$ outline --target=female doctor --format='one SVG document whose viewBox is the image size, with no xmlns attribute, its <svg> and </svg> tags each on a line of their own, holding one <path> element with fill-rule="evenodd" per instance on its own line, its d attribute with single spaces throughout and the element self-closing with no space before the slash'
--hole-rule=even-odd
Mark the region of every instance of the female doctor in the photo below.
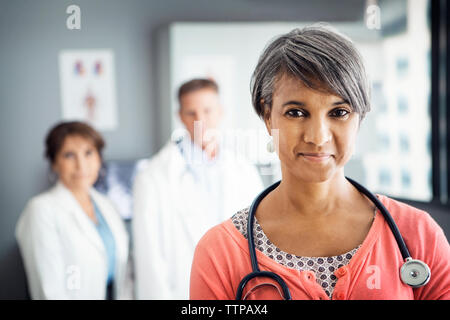
<svg viewBox="0 0 450 320">
<path fill-rule="evenodd" d="M 57 125 L 50 131 L 46 139 L 46 156 L 58 178 L 57 184 L 49 190 L 32 198 L 27 204 L 16 226 L 16 236 L 24 262 L 30 292 L 32 299 L 117 299 L 125 297 L 127 263 L 128 259 L 128 235 L 122 220 L 109 200 L 92 188 L 98 176 L 101 165 L 101 151 L 105 144 L 99 133 L 86 124 L 79 122 L 65 122 Z"/>
<path fill-rule="evenodd" d="M 260 58 L 252 78 L 252 103 L 273 139 L 267 148 L 277 152 L 281 164 L 282 178 L 279 185 L 265 195 L 255 210 L 255 205 L 240 210 L 232 218 L 208 231 L 197 245 L 191 272 L 190 295 L 192 299 L 361 299 L 450 299 L 450 248 L 443 231 L 427 213 L 382 195 L 376 196 L 392 216 L 413 258 L 426 263 L 432 274 L 412 269 L 406 274 L 401 270 L 404 260 L 394 235 L 385 218 L 373 201 L 347 180 L 344 174 L 344 166 L 352 155 L 358 130 L 365 115 L 370 109 L 369 90 L 361 58 L 350 40 L 325 27 L 311 27 L 300 30 L 296 29 L 279 37 L 267 46 Z M 424 275 L 423 283 L 417 288 L 403 281 L 403 275 L 415 278 Z M 253 235 L 253 241 L 248 242 L 249 235 Z M 254 216 L 253 224 L 248 215 Z"/>
</svg>

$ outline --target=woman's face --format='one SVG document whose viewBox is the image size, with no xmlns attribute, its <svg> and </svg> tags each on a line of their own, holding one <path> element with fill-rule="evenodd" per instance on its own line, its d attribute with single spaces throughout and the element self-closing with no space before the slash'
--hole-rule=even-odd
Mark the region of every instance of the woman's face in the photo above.
<svg viewBox="0 0 450 320">
<path fill-rule="evenodd" d="M 270 114 L 264 119 L 270 134 L 274 137 L 274 144 L 280 159 L 283 175 L 287 173 L 305 182 L 321 182 L 332 178 L 334 174 L 341 170 L 353 153 L 357 133 L 359 126 L 359 115 L 352 111 L 351 106 L 340 97 L 332 94 L 307 88 L 300 80 L 290 77 L 284 76 L 276 83 L 272 101 L 272 108 Z M 278 144 L 276 134 L 270 133 L 271 129 L 278 129 Z"/>
<path fill-rule="evenodd" d="M 71 190 L 87 190 L 94 184 L 97 179 L 99 171 L 101 167 L 101 158 L 94 144 L 91 140 L 78 135 L 71 135 L 66 137 L 60 150 L 57 154 L 54 162 L 52 166 L 53 170 L 57 173 L 61 182 L 63 182 L 65 186 Z"/>
</svg>

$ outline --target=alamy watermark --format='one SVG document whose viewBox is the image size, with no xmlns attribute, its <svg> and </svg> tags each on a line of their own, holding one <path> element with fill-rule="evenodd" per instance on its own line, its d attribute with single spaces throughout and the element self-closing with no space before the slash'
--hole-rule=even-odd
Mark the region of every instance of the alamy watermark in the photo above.
<svg viewBox="0 0 450 320">
<path fill-rule="evenodd" d="M 69 290 L 80 290 L 81 288 L 81 274 L 80 267 L 76 265 L 68 265 L 66 269 L 66 288 Z"/>
<path fill-rule="evenodd" d="M 370 1 L 367 1 L 367 5 L 365 13 L 365 23 L 367 28 L 371 30 L 380 30 L 381 28 L 381 10 L 379 6 L 377 5 L 377 1 L 372 0 L 368 0 Z"/>
<path fill-rule="evenodd" d="M 183 144 L 183 150 L 187 163 L 193 166 L 207 164 L 212 160 L 208 158 L 208 148 L 212 148 L 217 145 L 219 148 L 219 156 L 217 161 L 232 161 L 236 163 L 250 162 L 261 167 L 261 175 L 272 175 L 275 169 L 269 164 L 277 161 L 278 148 L 279 142 L 279 130 L 274 128 L 271 132 L 271 138 L 265 129 L 228 129 L 224 130 L 212 129 L 203 129 L 203 125 L 202 121 L 194 121 L 194 130 L 192 140 L 194 143 Z M 176 129 L 172 134 L 172 141 L 178 141 L 181 137 L 188 138 L 189 134 L 185 128 Z M 220 148 L 227 149 L 227 159 L 220 157 Z M 273 152 L 267 151 L 267 143 L 273 143 Z M 201 146 L 203 146 L 205 152 L 199 152 Z M 213 141 L 214 143 L 207 143 Z"/>
<path fill-rule="evenodd" d="M 371 265 L 366 268 L 366 273 L 372 274 L 367 278 L 366 283 L 366 285 L 368 289 L 380 289 L 381 287 L 381 270 L 379 266 L 375 265 Z"/>
<path fill-rule="evenodd" d="M 79 6 L 75 5 L 69 5 L 66 9 L 66 13 L 70 15 L 66 18 L 66 27 L 70 30 L 80 30 L 81 28 L 81 10 Z"/>
</svg>

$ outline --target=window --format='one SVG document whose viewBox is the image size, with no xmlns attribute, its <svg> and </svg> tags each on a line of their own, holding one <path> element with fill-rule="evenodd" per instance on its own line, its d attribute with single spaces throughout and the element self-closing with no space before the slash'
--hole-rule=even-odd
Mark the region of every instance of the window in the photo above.
<svg viewBox="0 0 450 320">
<path fill-rule="evenodd" d="M 406 154 L 409 152 L 410 148 L 409 139 L 407 135 L 405 134 L 400 134 L 400 149 L 401 153 Z"/>
<path fill-rule="evenodd" d="M 401 183 L 403 188 L 408 189 L 410 188 L 411 184 L 411 176 L 408 170 L 404 169 L 403 168 L 401 175 Z"/>
<path fill-rule="evenodd" d="M 389 170 L 390 169 L 384 168 L 379 172 L 379 184 L 385 187 L 390 187 L 392 182 L 391 179 L 391 174 Z"/>
<path fill-rule="evenodd" d="M 367 36 L 366 40 L 360 40 L 362 45 L 372 49 L 378 57 L 372 58 L 367 54 L 366 64 L 372 80 L 382 87 L 373 91 L 373 108 L 365 124 L 367 128 L 366 134 L 359 138 L 361 160 L 364 164 L 366 176 L 366 185 L 372 190 L 395 197 L 429 202 L 432 198 L 432 190 L 427 182 L 432 159 L 427 140 L 431 125 L 431 116 L 429 112 L 429 106 L 431 87 L 431 77 L 427 65 L 431 44 L 431 31 L 428 24 L 427 9 L 429 2 L 425 0 L 395 0 L 379 2 L 381 15 L 381 29 L 375 38 Z M 370 141 L 370 133 L 383 137 L 376 141 L 378 145 L 363 145 Z"/>
<path fill-rule="evenodd" d="M 364 11 L 359 18 L 347 21 L 326 21 L 350 38 L 362 54 L 372 86 L 372 109 L 362 123 L 357 140 L 355 154 L 346 166 L 346 173 L 373 191 L 402 199 L 428 202 L 434 199 L 445 203 L 448 195 L 449 175 L 446 171 L 450 164 L 447 152 L 450 144 L 446 127 L 450 128 L 446 104 L 446 89 L 448 93 L 446 54 L 445 48 L 450 42 L 443 42 L 442 32 L 446 31 L 446 2 L 442 0 L 391 0 L 377 2 L 381 12 L 380 28 L 368 28 L 364 20 Z M 210 76 L 219 81 L 223 102 L 228 107 L 223 129 L 254 130 L 258 134 L 256 151 L 246 155 L 257 165 L 264 166 L 276 164 L 277 158 L 268 156 L 265 146 L 268 140 L 264 125 L 255 115 L 252 109 L 249 88 L 251 74 L 259 56 L 269 40 L 296 27 L 302 27 L 315 22 L 302 21 L 285 23 L 250 23 L 173 23 L 169 28 L 171 49 L 170 60 L 170 95 L 172 99 L 172 110 L 176 110 L 177 103 L 173 94 L 180 83 L 193 76 Z M 177 128 L 177 120 L 173 117 L 173 129 Z M 280 174 L 274 174 L 273 181 Z"/>
<path fill-rule="evenodd" d="M 402 94 L 398 96 L 397 103 L 399 114 L 402 115 L 406 114 L 408 110 L 408 101 L 406 97 Z"/>
<path fill-rule="evenodd" d="M 405 78 L 408 74 L 409 69 L 409 65 L 408 58 L 403 56 L 404 57 L 399 57 L 398 56 L 396 65 L 397 71 L 397 75 L 399 79 Z"/>
</svg>

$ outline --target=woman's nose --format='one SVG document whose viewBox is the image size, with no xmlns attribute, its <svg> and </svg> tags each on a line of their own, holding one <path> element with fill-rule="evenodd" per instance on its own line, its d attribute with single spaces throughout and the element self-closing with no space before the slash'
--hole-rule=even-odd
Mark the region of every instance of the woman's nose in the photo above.
<svg viewBox="0 0 450 320">
<path fill-rule="evenodd" d="M 78 155 L 76 158 L 76 168 L 82 171 L 85 168 L 86 164 L 86 160 L 82 155 Z"/>
<path fill-rule="evenodd" d="M 331 134 L 330 129 L 326 121 L 320 120 L 311 120 L 307 125 L 304 134 L 304 143 L 311 143 L 317 146 L 322 146 L 331 140 Z"/>
</svg>

